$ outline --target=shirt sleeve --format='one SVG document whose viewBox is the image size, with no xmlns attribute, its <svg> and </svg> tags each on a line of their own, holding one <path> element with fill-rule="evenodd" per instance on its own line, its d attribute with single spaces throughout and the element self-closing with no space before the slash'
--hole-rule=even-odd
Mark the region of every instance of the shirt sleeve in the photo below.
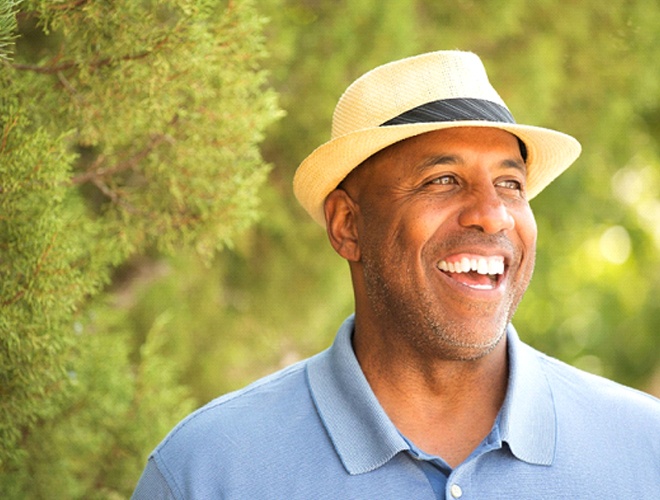
<svg viewBox="0 0 660 500">
<path fill-rule="evenodd" d="M 131 500 L 174 500 L 177 498 L 159 469 L 153 458 L 150 458 L 144 471 L 132 495 Z"/>
</svg>

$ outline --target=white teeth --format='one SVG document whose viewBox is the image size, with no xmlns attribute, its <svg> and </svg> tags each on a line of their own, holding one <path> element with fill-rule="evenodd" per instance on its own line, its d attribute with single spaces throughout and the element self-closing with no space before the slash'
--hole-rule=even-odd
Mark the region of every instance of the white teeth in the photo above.
<svg viewBox="0 0 660 500">
<path fill-rule="evenodd" d="M 498 261 L 497 260 L 496 269 L 493 270 L 493 274 L 504 274 L 505 268 L 504 261 L 503 259 Z"/>
<path fill-rule="evenodd" d="M 487 261 L 483 258 L 479 258 L 478 260 L 478 264 L 477 271 L 478 273 L 483 275 L 488 274 L 489 266 Z"/>
<path fill-rule="evenodd" d="M 482 257 L 470 259 L 464 256 L 460 261 L 450 262 L 443 260 L 438 263 L 438 268 L 443 271 L 454 273 L 465 273 L 473 271 L 483 275 L 498 275 L 504 273 L 504 259 L 500 256 L 496 256 L 492 257 Z"/>
</svg>

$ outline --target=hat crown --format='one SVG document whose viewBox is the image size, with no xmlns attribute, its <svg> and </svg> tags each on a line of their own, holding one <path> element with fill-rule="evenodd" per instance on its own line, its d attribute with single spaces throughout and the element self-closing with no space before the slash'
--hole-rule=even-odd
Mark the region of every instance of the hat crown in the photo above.
<svg viewBox="0 0 660 500">
<path fill-rule="evenodd" d="M 379 126 L 391 119 L 407 111 L 427 103 L 446 99 L 469 98 L 491 101 L 506 108 L 505 104 L 489 81 L 483 64 L 478 56 L 470 52 L 458 51 L 437 51 L 400 60 L 380 66 L 366 73 L 351 84 L 341 97 L 334 111 L 331 136 L 333 139 L 358 130 Z"/>
</svg>

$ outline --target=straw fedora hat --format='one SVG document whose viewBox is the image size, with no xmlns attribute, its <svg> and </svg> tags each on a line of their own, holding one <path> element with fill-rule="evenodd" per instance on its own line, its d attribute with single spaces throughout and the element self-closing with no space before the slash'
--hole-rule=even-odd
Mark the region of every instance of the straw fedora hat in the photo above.
<svg viewBox="0 0 660 500">
<path fill-rule="evenodd" d="M 574 162 L 582 150 L 579 142 L 571 136 L 552 130 L 516 123 L 506 105 L 489 82 L 484 66 L 476 54 L 460 51 L 437 51 L 408 58 L 382 65 L 368 72 L 351 84 L 340 98 L 333 115 L 331 139 L 312 152 L 298 167 L 293 182 L 294 192 L 298 200 L 315 221 L 325 227 L 324 202 L 328 194 L 356 167 L 375 153 L 397 142 L 426 132 L 453 127 L 493 127 L 511 132 L 525 144 L 527 158 L 527 195 L 530 200 Z"/>
</svg>

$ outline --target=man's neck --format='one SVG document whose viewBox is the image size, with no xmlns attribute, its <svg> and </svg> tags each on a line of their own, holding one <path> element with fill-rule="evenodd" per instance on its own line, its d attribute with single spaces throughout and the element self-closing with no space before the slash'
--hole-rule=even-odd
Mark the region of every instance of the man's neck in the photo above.
<svg viewBox="0 0 660 500">
<path fill-rule="evenodd" d="M 370 385 L 381 405 L 399 431 L 418 447 L 428 453 L 439 456 L 453 467 L 463 462 L 490 432 L 505 397 L 508 379 L 508 368 L 506 338 L 502 339 L 492 352 L 477 360 L 466 361 L 439 359 L 431 359 L 403 346 L 393 349 L 388 346 L 376 346 L 373 339 L 364 339 L 356 332 L 353 343 L 357 358 Z M 368 342 L 368 348 L 363 344 L 363 340 Z"/>
</svg>

